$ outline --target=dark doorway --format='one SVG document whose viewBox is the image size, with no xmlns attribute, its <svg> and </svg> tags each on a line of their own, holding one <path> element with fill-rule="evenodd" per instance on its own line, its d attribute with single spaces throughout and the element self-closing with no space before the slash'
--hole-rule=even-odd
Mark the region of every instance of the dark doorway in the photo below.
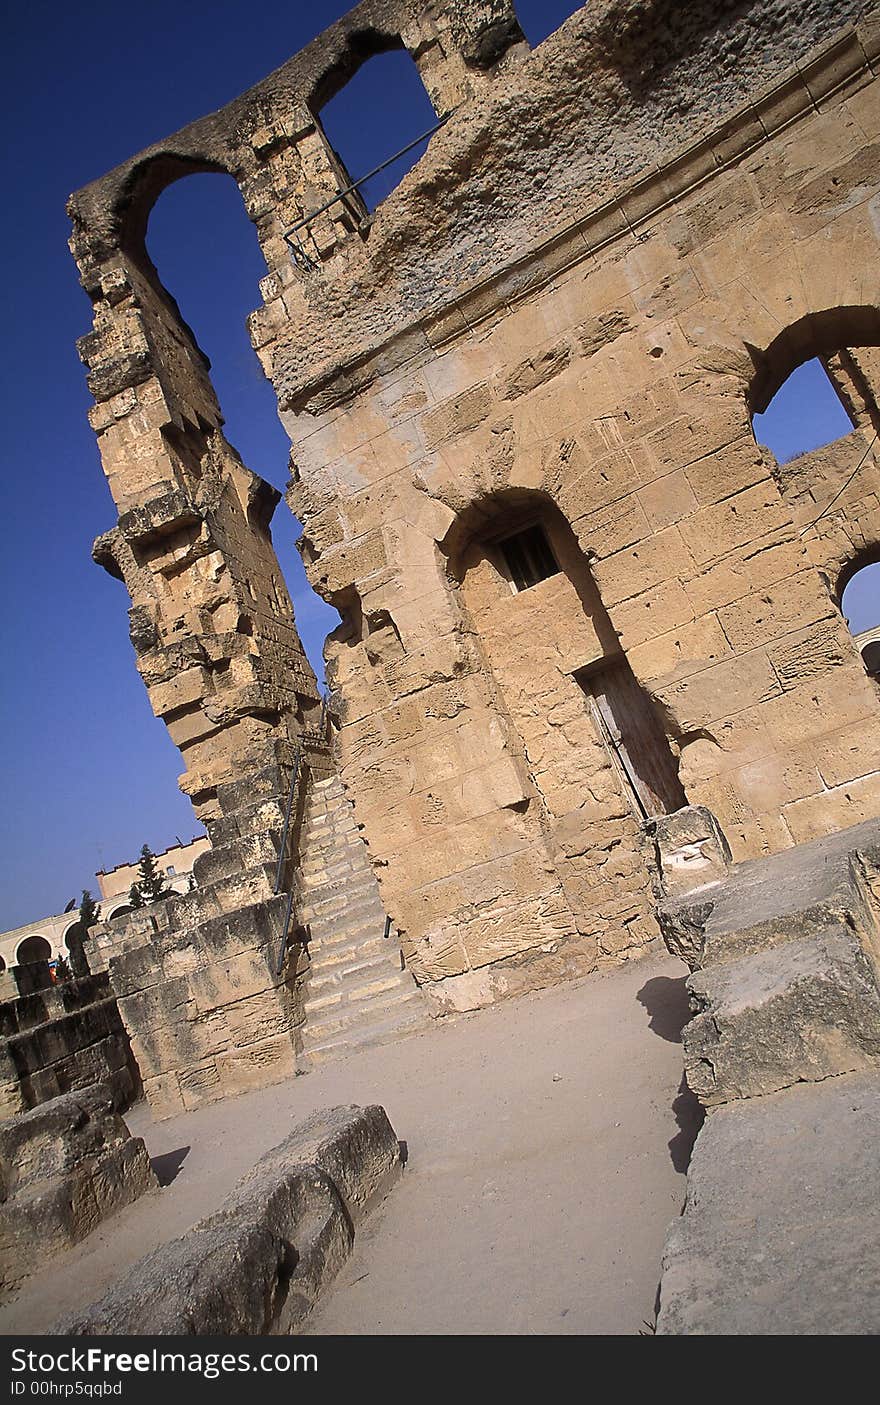
<svg viewBox="0 0 880 1405">
<path fill-rule="evenodd" d="M 624 656 L 616 656 L 574 676 L 586 695 L 595 725 L 619 775 L 632 808 L 641 819 L 675 811 L 687 803 L 670 746 L 650 703 Z"/>
</svg>

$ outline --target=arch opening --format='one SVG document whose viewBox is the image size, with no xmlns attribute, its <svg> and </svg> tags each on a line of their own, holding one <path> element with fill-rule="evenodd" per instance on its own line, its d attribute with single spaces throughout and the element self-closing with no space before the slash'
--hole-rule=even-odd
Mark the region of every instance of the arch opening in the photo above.
<svg viewBox="0 0 880 1405">
<path fill-rule="evenodd" d="M 752 426 L 756 441 L 770 449 L 779 464 L 783 464 L 800 455 L 826 446 L 852 433 L 856 426 L 823 361 L 816 356 L 796 367 L 777 390 L 764 412 L 753 414 Z"/>
<path fill-rule="evenodd" d="M 512 716 L 521 715 L 525 731 L 541 738 L 532 748 L 546 760 L 551 789 L 572 800 L 570 783 L 559 786 L 556 771 L 578 774 L 580 762 L 570 760 L 570 750 L 598 743 L 632 814 L 640 821 L 679 809 L 688 802 L 678 775 L 678 764 L 656 707 L 633 673 L 574 532 L 559 508 L 543 493 L 509 489 L 477 503 L 454 526 L 449 570 L 461 589 Z M 537 776 L 538 789 L 547 793 Z"/>
<path fill-rule="evenodd" d="M 809 314 L 787 327 L 763 350 L 753 346 L 747 347 L 755 368 L 755 373 L 749 386 L 747 400 L 752 415 L 763 414 L 784 383 L 798 367 L 815 358 L 821 360 L 827 370 L 835 357 L 845 349 L 880 347 L 880 308 L 868 305 L 837 307 Z M 835 375 L 835 384 L 839 394 L 843 388 Z"/>
<path fill-rule="evenodd" d="M 52 949 L 48 940 L 40 934 L 32 934 L 23 940 L 16 949 L 16 963 L 20 965 L 44 961 L 50 961 L 52 957 Z"/>
<path fill-rule="evenodd" d="M 361 179 L 395 156 L 386 168 L 360 185 L 350 198 L 365 219 L 391 193 L 425 152 L 430 137 L 424 136 L 439 120 L 414 61 L 399 40 L 373 38 L 358 45 L 352 43 L 347 66 L 334 71 L 332 87 L 328 76 L 323 91 L 319 89 L 312 110 L 329 147 L 342 189 Z M 404 148 L 422 136 L 423 140 L 406 152 Z"/>
<path fill-rule="evenodd" d="M 235 445 L 245 463 L 251 465 L 281 493 L 288 479 L 290 444 L 279 420 L 274 390 L 262 371 L 247 333 L 247 319 L 257 300 L 257 287 L 266 270 L 256 233 L 246 213 L 238 187 L 231 177 L 219 180 L 216 172 L 195 174 L 164 189 L 152 208 L 147 233 L 148 255 L 164 288 L 176 291 L 168 294 L 210 369 L 212 385 L 222 410 L 225 436 Z M 272 522 L 272 538 L 293 604 L 297 628 L 308 658 L 320 681 L 324 678 L 323 645 L 326 635 L 338 624 L 339 614 L 316 594 L 308 582 L 296 545 L 303 528 L 289 512 L 282 512 Z M 258 503 L 267 530 L 276 500 Z"/>
<path fill-rule="evenodd" d="M 842 613 L 867 673 L 874 678 L 880 678 L 880 549 L 870 553 L 863 553 L 841 577 L 842 585 L 837 588 Z"/>
<path fill-rule="evenodd" d="M 530 48 L 536 48 L 562 25 L 570 16 L 583 7 L 584 0 L 514 0 L 513 8 Z"/>
</svg>

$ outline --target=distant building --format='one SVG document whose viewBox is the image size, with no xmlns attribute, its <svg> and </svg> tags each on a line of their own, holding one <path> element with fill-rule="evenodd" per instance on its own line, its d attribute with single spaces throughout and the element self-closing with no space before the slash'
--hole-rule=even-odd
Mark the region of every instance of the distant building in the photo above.
<svg viewBox="0 0 880 1405">
<path fill-rule="evenodd" d="M 68 936 L 79 923 L 78 904 L 71 911 L 39 918 L 15 929 L 0 933 L 0 972 L 12 966 L 42 959 L 53 961 L 68 954 Z M 96 872 L 102 919 L 109 920 L 130 911 L 129 894 L 132 885 L 138 879 L 138 862 L 119 864 L 113 870 Z M 157 867 L 165 876 L 169 886 L 174 892 L 185 893 L 191 886 L 192 869 L 196 858 L 211 846 L 207 836 L 199 836 L 185 844 L 176 844 L 155 855 Z"/>
<path fill-rule="evenodd" d="M 878 625 L 854 635 L 854 641 L 860 653 L 867 672 L 873 676 L 880 676 L 880 625 Z"/>
<path fill-rule="evenodd" d="M 154 856 L 158 870 L 163 872 L 170 887 L 177 892 L 187 892 L 190 886 L 189 880 L 195 859 L 210 848 L 210 842 L 206 836 L 198 836 L 186 844 L 177 844 Z M 138 860 L 121 864 L 108 871 L 98 871 L 96 875 L 102 904 L 108 904 L 102 914 L 106 921 L 120 913 L 121 907 L 112 901 L 121 897 L 125 899 L 124 908 L 128 908 L 128 899 L 131 887 L 139 878 Z"/>
</svg>

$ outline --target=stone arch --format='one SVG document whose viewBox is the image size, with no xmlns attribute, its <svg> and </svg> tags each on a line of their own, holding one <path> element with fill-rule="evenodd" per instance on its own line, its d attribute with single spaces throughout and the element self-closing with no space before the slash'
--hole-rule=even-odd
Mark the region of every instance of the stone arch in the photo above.
<svg viewBox="0 0 880 1405">
<path fill-rule="evenodd" d="M 129 914 L 133 909 L 129 903 L 124 902 L 111 908 L 107 914 L 106 920 L 111 921 L 115 918 Z"/>
<path fill-rule="evenodd" d="M 152 152 L 132 166 L 126 177 L 120 184 L 113 206 L 113 215 L 119 249 L 154 274 L 158 283 L 158 276 L 147 251 L 146 240 L 150 216 L 158 200 L 165 190 L 180 180 L 195 174 L 220 174 L 236 179 L 231 166 L 207 155 L 200 157 L 167 150 Z"/>
<path fill-rule="evenodd" d="M 880 541 L 860 548 L 842 568 L 832 591 L 832 596 L 842 615 L 867 673 L 873 678 L 880 678 Z M 851 618 L 851 606 L 847 606 L 846 595 L 848 590 L 860 576 L 864 580 L 874 607 L 861 608 L 855 618 Z"/>
<path fill-rule="evenodd" d="M 52 957 L 52 947 L 46 936 L 34 932 L 21 941 L 16 949 L 16 965 L 29 964 L 42 961 L 50 961 Z"/>
<path fill-rule="evenodd" d="M 399 36 L 370 30 L 354 32 L 334 65 L 315 84 L 309 106 L 341 192 L 357 181 L 359 185 L 343 198 L 364 237 L 369 232 L 369 216 L 394 189 L 425 152 L 431 131 L 439 118 L 416 59 Z M 378 86 L 385 95 L 382 126 L 373 127 L 366 115 Z M 364 121 L 352 121 L 352 108 L 366 112 Z M 385 169 L 366 182 L 365 177 L 384 164 Z M 397 124 L 391 132 L 391 118 Z"/>
<path fill-rule="evenodd" d="M 762 413 L 792 372 L 806 361 L 817 358 L 827 365 L 840 352 L 852 347 L 880 347 L 880 308 L 868 304 L 833 307 L 808 313 L 785 328 L 763 349 L 745 343 L 755 369 L 748 388 L 747 398 L 750 414 Z M 842 388 L 832 370 L 832 381 L 841 394 Z"/>
<path fill-rule="evenodd" d="M 459 515 L 444 539 L 449 571 L 464 596 L 466 611 L 482 640 L 492 670 L 520 732 L 534 730 L 527 718 L 533 704 L 571 718 L 569 747 L 584 739 L 582 711 L 588 716 L 591 730 L 586 735 L 599 743 L 634 815 L 641 822 L 686 804 L 674 754 L 659 711 L 634 674 L 592 574 L 588 557 L 560 507 L 548 492 L 509 487 L 481 496 Z M 468 586 L 469 573 L 477 581 Z"/>
<path fill-rule="evenodd" d="M 79 921 L 75 921 L 68 926 L 62 933 L 62 942 L 64 946 L 68 951 L 72 950 L 72 943 L 75 943 L 77 939 L 81 934 L 81 927 Z"/>
<path fill-rule="evenodd" d="M 372 58 L 391 51 L 406 51 L 416 60 L 399 33 L 392 28 L 383 29 L 377 26 L 366 26 L 346 33 L 339 48 L 327 64 L 313 79 L 306 97 L 306 104 L 317 121 L 321 110 L 352 79 L 362 66 Z"/>
</svg>

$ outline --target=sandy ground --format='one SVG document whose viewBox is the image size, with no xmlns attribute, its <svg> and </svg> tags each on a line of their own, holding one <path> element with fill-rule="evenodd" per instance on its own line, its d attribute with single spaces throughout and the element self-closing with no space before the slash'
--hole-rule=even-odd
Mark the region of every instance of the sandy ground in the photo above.
<svg viewBox="0 0 880 1405">
<path fill-rule="evenodd" d="M 439 1024 L 397 1043 L 362 1052 L 289 1082 L 156 1124 L 142 1104 L 127 1114 L 131 1130 L 144 1137 L 164 1186 L 108 1220 L 94 1235 L 27 1282 L 19 1297 L 0 1312 L 0 1330 L 43 1332 L 72 1307 L 91 1301 L 136 1260 L 216 1207 L 242 1173 L 313 1109 L 343 1103 L 382 1103 L 408 1151 L 408 1168 L 385 1202 L 358 1234 L 353 1255 L 310 1324 L 312 1334 L 637 1334 L 653 1318 L 662 1244 L 668 1224 L 680 1212 L 685 1190 L 684 1172 L 696 1128 L 695 1104 L 681 1086 L 680 1028 L 687 1016 L 682 965 L 663 956 Z"/>
</svg>

